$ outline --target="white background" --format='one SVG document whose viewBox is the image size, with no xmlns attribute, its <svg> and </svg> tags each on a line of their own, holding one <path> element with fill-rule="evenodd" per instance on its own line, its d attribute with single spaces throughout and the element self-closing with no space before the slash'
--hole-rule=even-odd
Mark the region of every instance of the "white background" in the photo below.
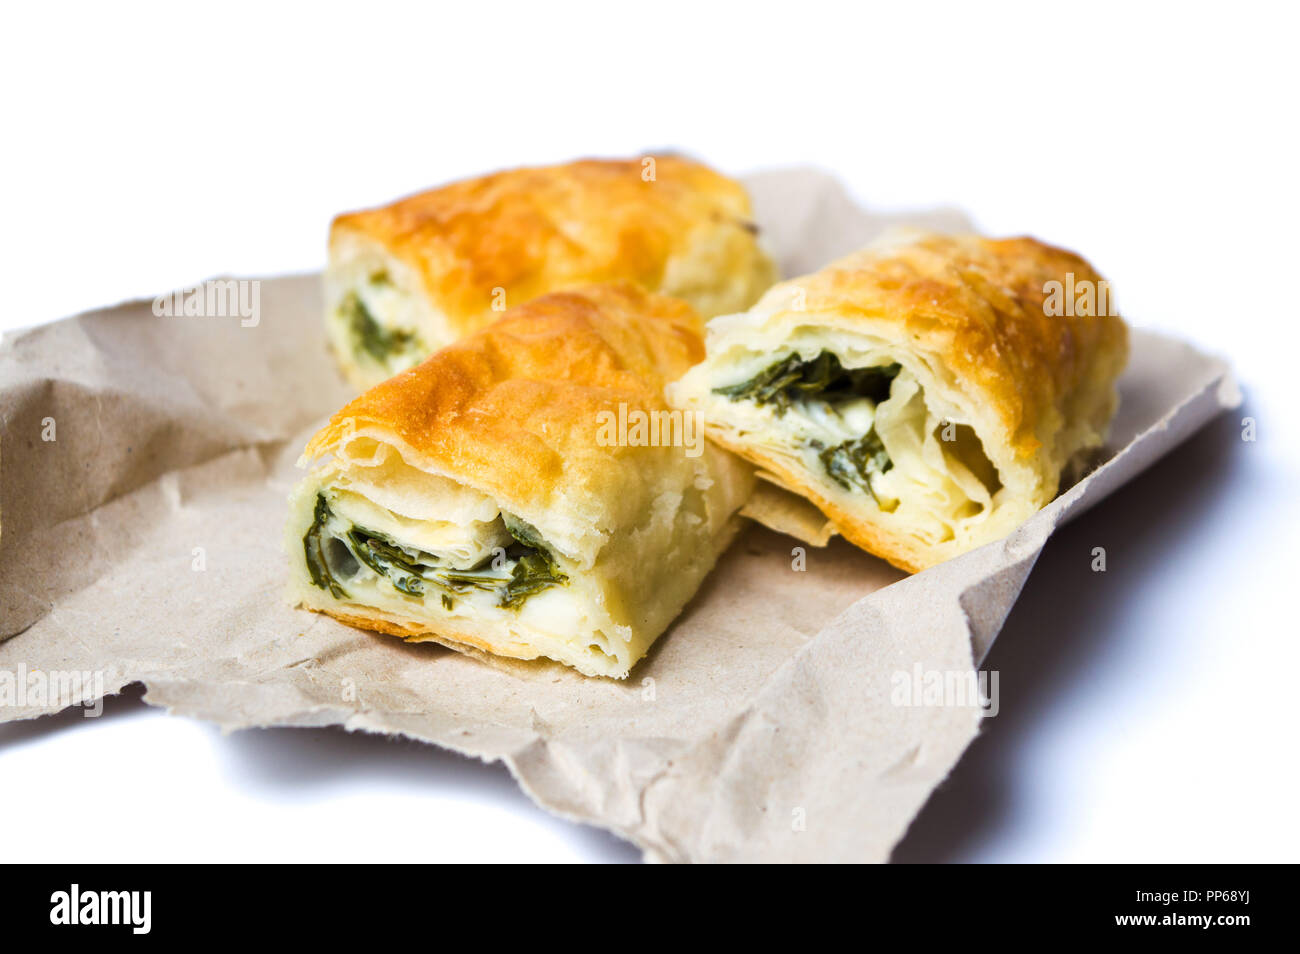
<svg viewBox="0 0 1300 954">
<path fill-rule="evenodd" d="M 1134 324 L 1175 331 L 1234 362 L 1248 403 L 1051 542 L 987 664 L 1001 672 L 1001 709 L 912 828 L 896 856 L 904 860 L 1300 860 L 1295 812 L 1299 651 L 1294 605 L 1300 459 L 1295 410 L 1300 282 L 1297 23 L 1288 8 L 1241 3 L 1202 13 L 1192 5 L 946 6 L 797 3 L 486 6 L 413 9 L 370 2 L 279 11 L 260 5 L 8 9 L 0 58 L 4 121 L 1 327 L 18 327 L 226 273 L 252 275 L 319 268 L 332 214 L 500 166 L 680 147 L 731 173 L 808 162 L 838 173 L 862 202 L 882 210 L 956 203 L 990 234 L 1029 233 L 1082 251 L 1118 287 L 1120 306 Z M 530 804 L 503 771 L 425 747 L 323 731 L 281 730 L 230 735 L 144 707 L 136 694 L 111 702 L 99 721 L 73 714 L 0 729 L 0 803 L 7 860 L 634 860 L 637 853 L 608 835 L 551 818 Z M 1108 573 L 1088 571 L 1091 547 L 1107 547 Z M 1242 442 L 1240 417 L 1257 419 L 1258 441 Z"/>
</svg>

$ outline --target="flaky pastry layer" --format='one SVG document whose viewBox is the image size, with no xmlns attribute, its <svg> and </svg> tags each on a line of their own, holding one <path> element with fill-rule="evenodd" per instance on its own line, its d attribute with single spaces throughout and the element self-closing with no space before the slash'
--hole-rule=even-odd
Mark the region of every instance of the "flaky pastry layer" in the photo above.
<svg viewBox="0 0 1300 954">
<path fill-rule="evenodd" d="M 694 434 L 662 396 L 664 386 L 703 356 L 699 319 L 687 304 L 623 283 L 547 295 L 513 309 L 501 320 L 372 389 L 338 412 L 307 446 L 303 462 L 311 468 L 292 496 L 286 540 L 296 601 L 341 620 L 391 634 L 523 659 L 549 657 L 591 675 L 624 677 L 690 599 L 739 526 L 736 513 L 752 491 L 752 467 Z M 617 424 L 652 416 L 662 425 L 656 443 Z"/>
<path fill-rule="evenodd" d="M 1116 381 L 1127 359 L 1127 329 L 1119 315 L 1090 313 L 1084 298 L 1062 302 L 1056 289 L 1093 289 L 1094 297 L 1109 287 L 1082 257 L 1027 238 L 1000 239 L 898 232 L 813 274 L 775 285 L 749 312 L 716 318 L 708 325 L 707 358 L 667 392 L 674 404 L 702 412 L 713 440 L 752 461 L 769 480 L 814 502 L 847 539 L 909 571 L 919 570 L 1005 535 L 1055 496 L 1063 472 L 1101 445 L 1118 401 Z"/>
</svg>

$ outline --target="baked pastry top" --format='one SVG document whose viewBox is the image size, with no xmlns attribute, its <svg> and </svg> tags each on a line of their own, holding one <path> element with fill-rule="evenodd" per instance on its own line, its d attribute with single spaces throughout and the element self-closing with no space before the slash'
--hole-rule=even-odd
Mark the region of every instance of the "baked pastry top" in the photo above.
<svg viewBox="0 0 1300 954">
<path fill-rule="evenodd" d="M 325 280 L 327 321 L 333 348 L 347 374 L 359 386 L 368 386 L 419 361 L 430 352 L 497 319 L 505 309 L 554 290 L 623 279 L 649 290 L 683 298 L 705 317 L 748 307 L 777 278 L 773 263 L 759 244 L 748 197 L 741 184 L 697 162 L 673 155 L 639 160 L 584 160 L 553 166 L 508 170 L 422 192 L 380 208 L 340 215 L 331 226 L 329 266 Z"/>
<path fill-rule="evenodd" d="M 752 468 L 691 432 L 685 416 L 665 403 L 663 387 L 704 356 L 699 319 L 685 302 L 645 292 L 631 283 L 615 283 L 547 295 L 513 309 L 501 320 L 368 391 L 339 411 L 307 445 L 302 463 L 311 469 L 291 499 L 287 545 L 297 601 L 353 624 L 414 639 L 520 658 L 550 657 L 590 674 L 624 676 L 685 605 L 740 525 L 735 515 L 753 488 Z M 656 442 L 617 423 L 657 420 Z"/>
</svg>

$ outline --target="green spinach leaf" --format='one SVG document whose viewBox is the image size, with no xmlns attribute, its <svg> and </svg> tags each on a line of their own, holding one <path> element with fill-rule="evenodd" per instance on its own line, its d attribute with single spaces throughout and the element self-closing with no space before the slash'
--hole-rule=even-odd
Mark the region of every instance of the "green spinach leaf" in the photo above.
<svg viewBox="0 0 1300 954">
<path fill-rule="evenodd" d="M 380 363 L 387 362 L 393 355 L 410 351 L 416 344 L 416 336 L 411 332 L 398 329 L 385 329 L 374 317 L 359 297 L 353 293 L 346 296 L 341 305 L 342 312 L 348 323 L 350 332 L 360 348 Z"/>
<path fill-rule="evenodd" d="M 501 606 L 514 608 L 523 603 L 528 597 L 549 587 L 566 583 L 568 578 L 560 569 L 553 556 L 534 529 L 514 521 L 506 521 L 507 530 L 516 541 L 516 546 L 511 549 L 519 551 L 508 583 L 501 597 Z"/>
<path fill-rule="evenodd" d="M 308 569 L 314 585 L 322 589 L 326 589 L 336 598 L 347 598 L 347 593 L 331 574 L 325 554 L 324 528 L 331 518 L 332 513 L 324 494 L 318 494 L 315 506 L 313 523 L 303 538 L 304 551 Z"/>
<path fill-rule="evenodd" d="M 784 414 L 794 400 L 799 398 L 823 400 L 829 402 L 867 397 L 879 404 L 888 397 L 892 382 L 901 369 L 897 363 L 863 368 L 846 369 L 834 353 L 823 350 L 814 359 L 804 360 L 797 351 L 770 365 L 749 380 L 733 385 L 714 389 L 714 393 L 720 394 L 734 400 L 749 400 L 760 405 L 772 404 L 778 414 Z"/>
<path fill-rule="evenodd" d="M 513 568 L 510 580 L 507 584 L 501 596 L 500 605 L 510 608 L 517 608 L 529 597 L 547 588 L 567 582 L 567 577 L 560 572 L 548 555 L 541 552 L 532 552 L 519 557 Z"/>
<path fill-rule="evenodd" d="M 813 444 L 819 451 L 818 456 L 829 477 L 847 490 L 862 489 L 876 496 L 870 480 L 873 475 L 886 472 L 892 468 L 893 463 L 873 427 L 861 438 L 829 447 Z"/>
<path fill-rule="evenodd" d="M 428 584 L 455 594 L 474 589 L 498 593 L 499 605 L 515 609 L 530 596 L 548 587 L 565 583 L 568 579 L 534 530 L 521 526 L 507 526 L 515 541 L 506 552 L 515 562 L 509 570 L 493 567 L 491 557 L 470 569 L 439 568 L 433 555 L 410 551 L 371 531 L 355 526 L 348 533 L 349 547 L 357 559 L 391 582 L 396 589 L 413 597 L 424 597 Z M 449 610 L 452 606 L 451 596 L 445 592 L 441 594 L 442 605 Z"/>
</svg>

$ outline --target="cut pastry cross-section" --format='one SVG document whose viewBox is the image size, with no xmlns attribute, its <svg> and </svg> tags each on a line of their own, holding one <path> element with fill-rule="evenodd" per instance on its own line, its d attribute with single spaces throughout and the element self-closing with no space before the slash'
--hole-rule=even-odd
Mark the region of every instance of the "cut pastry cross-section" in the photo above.
<svg viewBox="0 0 1300 954">
<path fill-rule="evenodd" d="M 1127 331 L 1120 317 L 1051 304 L 1057 288 L 1108 290 L 1097 273 L 1080 257 L 1029 239 L 998 240 L 911 232 L 892 235 L 813 274 L 774 286 L 749 312 L 716 318 L 708 326 L 707 360 L 669 388 L 670 401 L 703 414 L 711 438 L 760 466 L 760 476 L 815 503 L 847 539 L 910 572 L 922 569 L 1006 534 L 1056 495 L 1062 472 L 1100 445 L 1118 402 L 1115 382 L 1127 359 Z"/>
<path fill-rule="evenodd" d="M 704 356 L 699 320 L 687 304 L 623 283 L 542 296 L 362 395 L 335 415 L 308 445 L 303 460 L 311 470 L 292 495 L 287 537 L 295 600 L 342 621 L 411 639 L 523 659 L 548 657 L 591 675 L 624 677 L 688 602 L 740 525 L 736 513 L 753 489 L 752 467 L 710 443 L 662 398 L 663 387 Z"/>
</svg>

